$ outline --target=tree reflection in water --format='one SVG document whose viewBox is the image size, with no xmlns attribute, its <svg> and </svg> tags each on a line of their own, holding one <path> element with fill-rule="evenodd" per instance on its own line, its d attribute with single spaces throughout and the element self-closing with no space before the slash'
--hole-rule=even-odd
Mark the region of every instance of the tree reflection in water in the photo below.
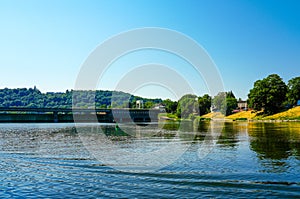
<svg viewBox="0 0 300 199">
<path fill-rule="evenodd" d="M 258 122 L 250 122 L 248 125 L 248 133 L 251 138 L 250 141 L 250 147 L 257 155 L 262 164 L 267 167 L 271 168 L 273 172 L 275 168 L 279 173 L 287 170 L 289 166 L 289 159 L 290 157 L 299 159 L 300 151 L 300 123 L 294 122 L 276 122 L 272 123 Z"/>
</svg>

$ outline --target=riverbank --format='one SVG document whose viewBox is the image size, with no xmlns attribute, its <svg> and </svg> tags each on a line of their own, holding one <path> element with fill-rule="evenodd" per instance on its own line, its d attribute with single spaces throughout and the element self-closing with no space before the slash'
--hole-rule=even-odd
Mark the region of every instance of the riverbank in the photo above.
<svg viewBox="0 0 300 199">
<path fill-rule="evenodd" d="M 272 115 L 267 115 L 269 116 L 263 115 L 262 111 L 257 112 L 249 111 L 244 111 L 236 113 L 226 117 L 226 119 L 229 119 L 235 121 L 241 120 L 256 121 L 280 121 L 278 122 L 285 121 L 300 121 L 300 106 L 297 106 L 286 111 L 282 112 Z"/>
<path fill-rule="evenodd" d="M 267 122 L 267 121 L 271 122 L 275 122 L 296 121 L 300 121 L 300 106 L 297 106 L 286 111 L 282 112 L 272 115 L 263 115 L 263 111 L 255 111 L 257 112 L 251 111 L 242 111 L 225 117 L 222 113 L 218 112 L 213 112 L 206 114 L 199 117 L 198 115 L 196 118 L 200 117 L 199 118 L 199 120 L 226 119 L 224 120 L 228 121 L 258 121 Z M 172 114 L 163 113 L 165 114 L 160 115 L 159 120 L 172 120 L 174 121 L 181 120 L 174 115 Z"/>
</svg>

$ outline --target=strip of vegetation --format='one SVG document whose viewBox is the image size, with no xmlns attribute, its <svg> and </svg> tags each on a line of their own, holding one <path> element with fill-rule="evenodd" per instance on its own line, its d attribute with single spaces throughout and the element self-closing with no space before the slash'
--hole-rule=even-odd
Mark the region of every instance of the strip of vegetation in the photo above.
<svg viewBox="0 0 300 199">
<path fill-rule="evenodd" d="M 234 121 L 247 121 L 249 119 L 245 118 L 238 118 L 234 119 Z"/>
<path fill-rule="evenodd" d="M 176 120 L 180 119 L 199 120 L 210 120 L 206 118 L 211 118 L 229 116 L 228 118 L 235 120 L 257 119 L 299 119 L 299 115 L 276 116 L 269 118 L 269 116 L 286 110 L 300 104 L 300 77 L 296 77 L 285 83 L 278 74 L 273 74 L 261 80 L 257 80 L 248 95 L 248 107 L 257 113 L 246 112 L 248 115 L 230 116 L 234 111 L 241 111 L 241 109 L 238 110 L 238 101 L 232 91 L 226 92 L 220 92 L 214 97 L 208 95 L 198 96 L 191 94 L 184 95 L 178 101 L 145 98 L 118 91 L 104 91 L 100 90 L 94 91 L 79 91 L 53 92 L 41 93 L 35 86 L 34 88 L 0 89 L 0 107 L 16 107 L 39 108 L 70 108 L 74 105 L 79 108 L 88 108 L 92 107 L 99 108 L 137 108 L 137 100 L 143 100 L 143 108 L 162 108 L 166 111 L 167 115 L 161 115 L 159 118 Z M 214 113 L 210 113 L 212 109 Z M 218 116 L 216 113 L 220 113 Z"/>
</svg>

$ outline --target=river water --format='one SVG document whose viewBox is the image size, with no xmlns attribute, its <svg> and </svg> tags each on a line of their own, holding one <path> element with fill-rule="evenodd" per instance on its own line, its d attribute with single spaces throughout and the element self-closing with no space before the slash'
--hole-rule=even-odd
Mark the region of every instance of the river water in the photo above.
<svg viewBox="0 0 300 199">
<path fill-rule="evenodd" d="M 202 122 L 196 125 L 187 122 L 182 124 L 174 123 L 143 125 L 87 124 L 76 126 L 72 124 L 0 124 L 0 198 L 170 198 L 295 198 L 300 197 L 300 123 L 296 122 L 278 123 L 249 122 L 226 122 L 221 125 L 217 125 L 212 122 Z"/>
</svg>

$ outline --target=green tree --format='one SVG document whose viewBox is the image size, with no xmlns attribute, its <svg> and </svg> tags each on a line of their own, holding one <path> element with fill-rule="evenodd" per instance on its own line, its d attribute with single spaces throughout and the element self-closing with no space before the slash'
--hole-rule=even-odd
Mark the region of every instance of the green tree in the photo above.
<svg viewBox="0 0 300 199">
<path fill-rule="evenodd" d="M 188 94 L 180 98 L 180 101 L 179 99 L 176 113 L 178 117 L 185 118 L 185 119 L 190 117 L 192 115 L 196 113 L 198 113 L 199 110 L 197 110 L 199 106 L 198 103 L 198 99 L 196 95 Z"/>
<path fill-rule="evenodd" d="M 285 97 L 287 92 L 287 87 L 280 76 L 276 74 L 272 74 L 267 77 L 261 80 L 257 80 L 254 84 L 254 86 L 250 91 L 248 95 L 248 97 L 249 107 L 253 108 L 255 110 L 259 110 L 264 109 L 265 114 L 272 114 L 278 112 L 283 106 L 283 102 L 285 101 Z"/>
<path fill-rule="evenodd" d="M 124 108 L 135 106 L 136 99 L 140 99 L 145 102 L 154 103 L 154 104 L 163 102 L 161 99 L 148 99 L 130 95 L 132 94 L 116 91 L 76 91 L 72 91 L 74 90 L 63 92 L 52 92 L 42 93 L 35 87 L 30 89 L 25 88 L 7 89 L 9 88 L 0 89 L 0 107 L 35 107 L 40 108 L 44 107 L 49 108 L 71 108 L 73 103 L 77 107 L 81 108 L 94 106 L 104 108 L 111 106 L 113 101 L 114 108 Z"/>
<path fill-rule="evenodd" d="M 233 110 L 235 110 L 237 107 L 237 99 L 233 97 L 227 97 L 226 100 L 226 110 L 222 110 L 225 112 L 226 116 L 232 114 Z"/>
<path fill-rule="evenodd" d="M 171 99 L 165 99 L 167 100 L 163 100 L 162 103 L 165 107 L 167 113 L 175 113 L 177 108 L 178 103 L 175 101 L 169 100 Z"/>
<path fill-rule="evenodd" d="M 214 103 L 212 104 L 213 108 L 214 108 L 219 111 L 223 110 L 224 108 L 225 106 L 226 108 L 226 92 L 220 92 L 213 98 L 212 102 Z"/>
<path fill-rule="evenodd" d="M 213 107 L 217 110 L 224 114 L 224 115 L 228 115 L 232 114 L 232 111 L 237 108 L 237 100 L 235 97 L 235 96 L 232 91 L 228 91 L 230 92 L 219 92 L 218 95 L 213 98 Z"/>
<path fill-rule="evenodd" d="M 144 108 L 148 109 L 153 108 L 155 104 L 153 104 L 155 103 L 151 101 L 147 101 L 146 103 L 145 101 Z"/>
<path fill-rule="evenodd" d="M 203 96 L 198 98 L 198 102 L 199 106 L 200 115 L 204 115 L 210 112 L 211 102 L 212 101 L 211 97 L 207 94 L 206 94 Z"/>
<path fill-rule="evenodd" d="M 295 77 L 288 81 L 288 85 L 287 100 L 290 105 L 296 105 L 297 102 L 300 98 L 300 77 Z"/>
</svg>

